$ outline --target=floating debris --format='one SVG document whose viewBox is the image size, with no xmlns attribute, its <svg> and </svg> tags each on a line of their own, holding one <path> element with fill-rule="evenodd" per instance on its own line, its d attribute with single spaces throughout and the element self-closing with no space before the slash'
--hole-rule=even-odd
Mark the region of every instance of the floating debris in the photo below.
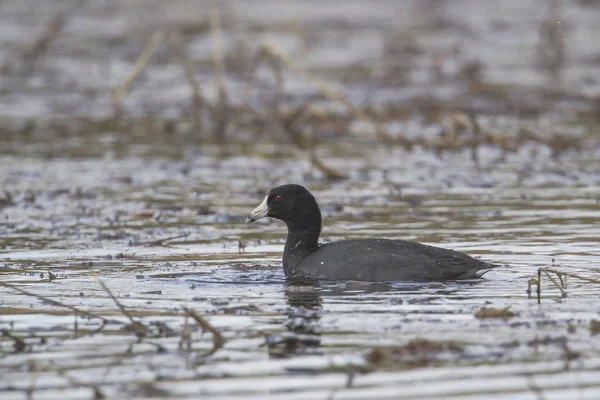
<svg viewBox="0 0 600 400">
<path fill-rule="evenodd" d="M 516 314 L 511 311 L 509 306 L 501 309 L 499 308 L 483 308 L 479 310 L 474 314 L 475 318 L 480 319 L 498 318 L 507 319 L 514 317 Z"/>
</svg>

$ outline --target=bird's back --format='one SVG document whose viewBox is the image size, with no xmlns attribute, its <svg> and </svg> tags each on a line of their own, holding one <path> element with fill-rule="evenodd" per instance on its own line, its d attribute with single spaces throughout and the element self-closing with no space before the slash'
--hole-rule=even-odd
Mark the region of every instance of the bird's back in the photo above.
<svg viewBox="0 0 600 400">
<path fill-rule="evenodd" d="M 459 252 L 409 241 L 381 239 L 360 239 L 336 242 L 322 245 L 301 261 L 295 269 L 299 277 L 318 279 L 380 281 L 434 281 L 460 279 L 472 279 L 480 277 L 486 271 L 496 266 Z"/>
</svg>

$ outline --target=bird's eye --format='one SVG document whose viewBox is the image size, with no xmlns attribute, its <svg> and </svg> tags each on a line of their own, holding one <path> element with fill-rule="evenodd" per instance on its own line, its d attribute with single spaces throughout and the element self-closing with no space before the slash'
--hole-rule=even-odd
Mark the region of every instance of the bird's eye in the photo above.
<svg viewBox="0 0 600 400">
<path fill-rule="evenodd" d="M 278 201 L 282 200 L 282 196 L 281 195 L 277 195 L 275 198 L 276 201 Z"/>
</svg>

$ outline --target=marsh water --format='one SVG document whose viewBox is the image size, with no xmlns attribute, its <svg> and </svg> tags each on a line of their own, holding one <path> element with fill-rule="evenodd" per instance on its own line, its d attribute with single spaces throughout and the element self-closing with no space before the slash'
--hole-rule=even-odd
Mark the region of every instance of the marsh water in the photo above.
<svg viewBox="0 0 600 400">
<path fill-rule="evenodd" d="M 345 94 L 354 102 L 396 103 L 409 115 L 387 125 L 407 135 L 437 135 L 439 126 L 411 109 L 423 94 L 477 111 L 481 125 L 510 134 L 516 125 L 527 124 L 543 132 L 584 138 L 581 148 L 558 151 L 546 143 L 526 142 L 510 153 L 493 145 L 479 145 L 475 162 L 470 147 L 438 152 L 418 146 L 409 148 L 324 132 L 316 150 L 320 158 L 347 178 L 331 181 L 311 162 L 307 152 L 271 133 L 232 132 L 224 145 L 189 133 L 185 81 L 161 55 L 123 105 L 130 118 L 125 122 L 103 121 L 111 93 L 132 67 L 139 52 L 160 16 L 184 25 L 203 17 L 207 10 L 184 2 L 165 15 L 159 1 L 135 19 L 125 17 L 141 6 L 136 1 L 108 2 L 79 11 L 28 78 L 4 76 L 0 102 L 3 123 L 0 165 L 0 395 L 1 399 L 182 398 L 257 399 L 390 399 L 439 398 L 498 399 L 600 399 L 600 284 L 578 278 L 598 279 L 600 275 L 600 177 L 598 121 L 594 119 L 594 101 L 600 94 L 600 78 L 591 65 L 600 54 L 600 41 L 586 40 L 597 33 L 598 4 L 583 1 L 563 4 L 563 23 L 569 26 L 569 59 L 560 67 L 567 83 L 547 96 L 538 91 L 557 76 L 518 57 L 531 51 L 537 32 L 532 26 L 549 2 L 504 2 L 493 16 L 478 2 L 428 2 L 428 8 L 405 2 L 379 2 L 375 8 L 358 1 L 319 7 L 311 2 L 289 2 L 283 12 L 264 0 L 256 9 L 241 1 L 230 7 L 253 35 L 271 38 L 285 48 L 297 46 L 297 35 L 308 35 L 305 65 L 327 78 L 339 74 Z M 314 285 L 288 285 L 281 269 L 281 256 L 287 232 L 283 223 L 267 219 L 246 226 L 244 219 L 272 186 L 287 182 L 303 183 L 317 196 L 324 216 L 322 242 L 365 237 L 403 238 L 462 251 L 503 266 L 474 281 L 418 283 L 321 282 Z M 383 52 L 382 38 L 401 22 L 408 32 L 415 26 L 422 51 L 407 65 L 365 67 Z M 508 85 L 499 101 L 466 91 L 452 70 L 475 53 L 483 63 L 483 80 Z M 0 2 L 4 55 L 22 32 L 34 32 L 31 14 L 49 10 L 26 10 L 27 2 Z M 470 42 L 474 53 L 455 57 L 440 73 L 454 76 L 429 85 L 429 67 L 423 64 L 443 39 L 450 44 Z M 188 45 L 201 72 L 211 44 L 203 33 Z M 535 283 L 539 267 L 570 273 L 560 290 L 548 276 L 542 276 L 539 303 Z M 286 89 L 295 100 L 311 93 L 301 78 L 289 76 Z M 106 77 L 100 72 L 107 53 L 123 56 Z M 204 332 L 185 308 L 202 317 L 218 334 Z M 239 35 L 235 24 L 224 28 L 225 47 Z M 402 70 L 402 87 L 390 87 L 389 75 Z M 233 94 L 242 86 L 232 71 L 226 83 Z M 64 88 L 88 83 L 86 95 L 75 95 Z M 482 35 L 500 46 L 501 54 L 488 50 Z M 212 77 L 198 73 L 205 88 L 212 88 Z M 483 318 L 482 310 L 498 310 L 497 318 Z M 94 44 L 98 53 L 77 52 Z M 326 32 L 309 34 L 312 23 Z M 432 28 L 428 21 L 442 24 L 441 32 Z M 94 25 L 109 17 L 113 24 Z M 91 68 L 80 68 L 80 56 Z M 526 114 L 513 118 L 515 108 Z"/>
<path fill-rule="evenodd" d="M 159 321 L 179 333 L 185 322 L 181 307 L 189 307 L 207 318 L 228 339 L 224 347 L 207 359 L 196 355 L 212 347 L 211 335 L 193 332 L 193 352 L 179 348 L 180 336 L 158 337 L 140 341 L 117 324 L 104 327 L 100 333 L 76 339 L 74 311 L 2 288 L 2 328 L 24 336 L 31 350 L 12 354 L 12 342 L 3 340 L 2 377 L 4 398 L 21 398 L 33 386 L 37 397 L 88 398 L 96 385 L 108 396 L 193 396 L 259 398 L 269 394 L 285 398 L 388 398 L 455 395 L 486 399 L 490 390 L 511 397 L 516 392 L 534 399 L 536 387 L 551 396 L 576 387 L 582 398 L 597 397 L 600 350 L 588 327 L 598 315 L 599 286 L 570 279 L 567 299 L 547 280 L 542 286 L 542 305 L 527 295 L 528 280 L 535 277 L 537 268 L 551 266 L 593 277 L 597 274 L 599 252 L 598 190 L 590 187 L 598 176 L 597 163 L 579 159 L 561 164 L 579 177 L 576 181 L 561 174 L 552 161 L 540 155 L 532 180 L 514 184 L 520 163 L 509 161 L 487 173 L 472 169 L 457 155 L 444 159 L 379 148 L 360 159 L 366 165 L 381 159 L 390 159 L 385 181 L 379 172 L 365 172 L 350 182 L 332 183 L 308 180 L 324 211 L 324 241 L 356 237 L 384 237 L 410 239 L 456 249 L 504 265 L 480 281 L 423 284 L 324 282 L 316 287 L 287 286 L 279 263 L 286 233 L 284 224 L 273 221 L 244 225 L 245 216 L 259 201 L 271 184 L 264 177 L 268 175 L 275 181 L 301 181 L 307 165 L 301 160 L 241 156 L 222 158 L 196 154 L 188 160 L 126 158 L 117 160 L 46 160 L 3 158 L 1 179 L 9 187 L 16 205 L 3 208 L 2 280 L 32 292 L 110 318 L 127 321 L 92 273 L 104 282 L 133 316 L 148 324 Z M 456 344 L 458 351 L 440 350 L 398 356 L 371 371 L 366 356 L 379 346 L 402 346 L 414 339 Z M 482 308 L 507 308 L 516 314 L 510 319 L 478 319 L 473 315 Z M 78 316 L 79 335 L 101 327 L 97 319 Z M 449 162 L 465 167 L 460 179 L 442 167 Z M 565 346 L 582 357 L 566 361 Z M 186 234 L 164 243 L 158 240 Z M 457 181 L 450 189 L 444 181 Z M 49 270 L 56 276 L 50 283 Z"/>
</svg>

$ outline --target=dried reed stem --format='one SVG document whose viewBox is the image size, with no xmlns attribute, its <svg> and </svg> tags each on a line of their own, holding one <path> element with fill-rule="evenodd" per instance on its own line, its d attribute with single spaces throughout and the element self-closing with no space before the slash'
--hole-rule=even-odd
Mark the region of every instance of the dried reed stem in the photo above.
<svg viewBox="0 0 600 400">
<path fill-rule="evenodd" d="M 167 32 L 164 30 L 160 30 L 153 35 L 146 47 L 137 59 L 132 72 L 113 94 L 112 99 L 113 106 L 118 106 L 130 91 L 133 85 L 138 79 L 147 66 L 149 61 L 163 42 L 167 36 Z"/>
<path fill-rule="evenodd" d="M 207 322 L 204 318 L 199 315 L 193 310 L 184 307 L 183 309 L 185 313 L 196 321 L 204 331 L 210 332 L 213 336 L 213 349 L 205 356 L 209 356 L 215 353 L 221 348 L 223 347 L 226 342 L 226 338 L 215 328 Z"/>
</svg>

